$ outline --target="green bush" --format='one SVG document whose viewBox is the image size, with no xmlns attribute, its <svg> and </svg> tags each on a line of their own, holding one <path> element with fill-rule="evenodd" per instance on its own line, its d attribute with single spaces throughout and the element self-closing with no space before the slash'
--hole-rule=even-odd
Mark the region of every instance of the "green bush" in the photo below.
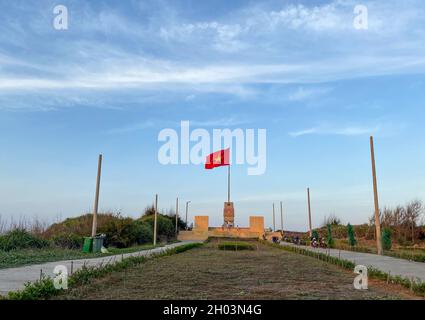
<svg viewBox="0 0 425 320">
<path fill-rule="evenodd" d="M 137 243 L 138 244 L 151 243 L 153 240 L 153 228 L 151 228 L 150 224 L 145 222 L 139 221 L 135 221 L 134 224 L 134 228 L 133 232 L 135 233 L 135 239 Z"/>
<path fill-rule="evenodd" d="M 384 250 L 391 250 L 392 246 L 392 242 L 391 237 L 392 233 L 390 229 L 388 228 L 384 228 L 382 232 L 381 243 L 382 241 L 382 246 Z"/>
<path fill-rule="evenodd" d="M 25 284 L 25 288 L 22 290 L 13 292 L 9 292 L 7 298 L 11 300 L 35 300 L 46 299 L 57 294 L 60 290 L 55 289 L 53 282 L 49 277 L 43 276 L 42 279 L 33 283 L 29 282 Z"/>
<path fill-rule="evenodd" d="M 110 246 L 120 248 L 125 248 L 137 244 L 151 243 L 153 240 L 153 233 L 154 209 L 149 207 L 145 210 L 145 214 L 142 218 L 135 220 L 128 217 L 123 217 L 119 214 L 108 213 L 106 214 L 98 214 L 98 225 L 97 232 L 107 235 L 103 243 L 106 247 Z M 69 218 L 59 223 L 54 224 L 47 229 L 42 236 L 45 238 L 52 239 L 55 245 L 68 248 L 80 248 L 83 242 L 83 237 L 91 234 L 92 222 L 92 214 L 87 214 L 82 216 L 73 218 Z M 158 240 L 168 241 L 175 237 L 175 218 L 160 214 L 158 214 Z M 179 219 L 179 226 L 182 224 Z"/>
<path fill-rule="evenodd" d="M 312 231 L 312 238 L 315 238 L 318 242 L 319 238 L 319 234 L 317 230 L 316 229 Z"/>
<path fill-rule="evenodd" d="M 244 250 L 254 250 L 254 246 L 251 244 L 244 242 L 222 242 L 224 243 L 219 243 L 218 248 L 221 250 L 231 250 L 235 251 Z"/>
<path fill-rule="evenodd" d="M 327 239 L 327 245 L 329 248 L 333 248 L 335 244 L 333 239 L 332 236 L 332 231 L 331 224 L 328 224 L 327 227 L 328 232 Z"/>
<path fill-rule="evenodd" d="M 171 239 L 175 237 L 175 227 L 172 222 L 170 217 L 160 214 L 158 214 L 157 219 L 157 226 L 158 230 L 157 235 L 159 240 L 167 240 Z M 150 227 L 153 233 L 154 223 L 154 215 L 150 215 L 148 216 L 143 216 L 139 221 L 149 224 Z"/>
<path fill-rule="evenodd" d="M 71 249 L 79 249 L 82 247 L 83 241 L 83 237 L 73 233 L 68 234 L 62 233 L 61 234 L 55 235 L 51 238 L 53 244 L 58 247 L 62 248 Z"/>
<path fill-rule="evenodd" d="M 8 251 L 12 250 L 30 248 L 43 248 L 49 246 L 49 242 L 46 240 L 37 237 L 31 234 L 24 229 L 15 229 L 10 231 L 4 235 L 0 236 L 0 250 Z"/>
<path fill-rule="evenodd" d="M 350 246 L 354 246 L 358 243 L 357 242 L 355 238 L 354 230 L 351 224 L 349 222 L 347 226 L 348 242 Z"/>
</svg>

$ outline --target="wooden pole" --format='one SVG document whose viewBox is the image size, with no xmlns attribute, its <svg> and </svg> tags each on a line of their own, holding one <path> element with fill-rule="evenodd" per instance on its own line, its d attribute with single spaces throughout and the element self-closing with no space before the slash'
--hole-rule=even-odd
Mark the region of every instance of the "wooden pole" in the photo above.
<svg viewBox="0 0 425 320">
<path fill-rule="evenodd" d="M 372 137 L 371 135 L 370 140 L 371 159 L 372 167 L 373 185 L 374 193 L 375 218 L 375 226 L 376 234 L 377 250 L 379 255 L 383 254 L 382 248 L 381 237 L 381 229 L 380 224 L 379 209 L 378 194 L 377 185 L 376 170 L 375 161 L 374 148 L 373 135 Z"/>
<path fill-rule="evenodd" d="M 274 233 L 276 229 L 275 228 L 275 205 L 273 202 L 273 231 Z"/>
<path fill-rule="evenodd" d="M 312 236 L 312 227 L 311 216 L 311 212 L 310 195 L 310 190 L 311 189 L 307 188 L 308 204 L 309 223 L 309 233 L 311 238 Z"/>
<path fill-rule="evenodd" d="M 280 201 L 280 205 L 281 221 L 281 232 L 283 236 L 283 203 L 284 202 Z"/>
<path fill-rule="evenodd" d="M 191 201 L 186 201 L 186 215 L 185 219 L 186 227 L 186 231 L 188 228 L 188 206 L 190 202 Z"/>
<path fill-rule="evenodd" d="M 155 204 L 154 221 L 154 235 L 153 244 L 155 247 L 157 240 L 157 222 L 158 200 L 158 196 L 156 193 L 155 200 Z"/>
<path fill-rule="evenodd" d="M 175 231 L 177 235 L 178 232 L 178 214 L 179 204 L 179 200 L 177 196 L 176 201 L 176 229 Z"/>
<path fill-rule="evenodd" d="M 97 231 L 97 222 L 98 206 L 99 202 L 100 182 L 101 176 L 102 158 L 102 154 L 99 154 L 98 161 L 98 167 L 96 185 L 96 189 L 93 214 L 92 228 L 92 232 L 91 236 L 93 237 L 96 235 Z"/>
</svg>

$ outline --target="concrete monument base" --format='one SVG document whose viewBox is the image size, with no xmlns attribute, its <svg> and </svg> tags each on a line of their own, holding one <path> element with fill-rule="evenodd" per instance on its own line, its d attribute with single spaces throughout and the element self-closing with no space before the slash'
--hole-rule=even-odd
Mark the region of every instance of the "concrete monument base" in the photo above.
<svg viewBox="0 0 425 320">
<path fill-rule="evenodd" d="M 224 226 L 220 227 L 209 227 L 209 216 L 195 216 L 195 222 L 193 230 L 189 231 L 180 231 L 178 236 L 178 240 L 182 241 L 187 240 L 197 240 L 202 241 L 207 239 L 210 237 L 236 238 L 255 239 L 263 239 L 263 235 L 265 234 L 264 225 L 264 217 L 260 216 L 249 216 L 249 227 L 228 227 Z M 232 205 L 233 210 L 233 202 Z"/>
</svg>

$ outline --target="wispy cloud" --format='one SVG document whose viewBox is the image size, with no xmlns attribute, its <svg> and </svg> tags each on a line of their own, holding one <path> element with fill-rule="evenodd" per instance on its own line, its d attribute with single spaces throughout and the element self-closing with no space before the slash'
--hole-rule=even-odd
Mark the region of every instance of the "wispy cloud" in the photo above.
<svg viewBox="0 0 425 320">
<path fill-rule="evenodd" d="M 121 134 L 132 133 L 130 132 L 140 131 L 146 129 L 154 128 L 156 123 L 150 120 L 149 120 L 147 121 L 130 124 L 120 127 L 110 129 L 106 131 L 106 133 L 112 135 Z"/>
<path fill-rule="evenodd" d="M 183 119 L 178 121 L 174 121 L 161 119 L 151 119 L 135 123 L 127 124 L 123 126 L 110 129 L 105 132 L 107 134 L 123 134 L 130 133 L 147 129 L 157 128 L 173 128 L 177 127 L 181 125 L 181 121 L 189 121 L 189 125 L 193 127 L 204 128 L 224 128 L 222 127 L 231 128 L 237 126 L 245 125 L 252 122 L 252 120 L 240 117 L 230 116 L 226 118 L 213 119 L 205 120 L 195 120 Z"/>
<path fill-rule="evenodd" d="M 331 135 L 352 136 L 357 136 L 374 134 L 379 131 L 379 126 L 373 127 L 350 126 L 344 127 L 336 127 L 332 128 L 332 127 L 323 126 L 321 127 L 314 127 L 297 131 L 291 132 L 288 134 L 293 137 L 298 137 L 306 135 Z"/>
<path fill-rule="evenodd" d="M 369 9 L 369 30 L 358 31 L 353 28 L 353 7 L 358 2 L 334 0 L 323 4 L 249 4 L 232 11 L 227 15 L 208 16 L 213 18 L 184 19 L 177 3 L 167 3 L 165 11 L 153 3 L 148 4 L 153 7 L 149 13 L 132 3 L 134 15 L 126 16 L 116 10 L 80 2 L 68 31 L 60 33 L 52 29 L 47 13 L 39 8 L 30 14 L 18 6 L 12 6 L 8 12 L 9 16 L 17 16 L 21 26 L 8 18 L 0 29 L 0 93 L 17 98 L 36 91 L 40 95 L 55 92 L 67 98 L 69 90 L 97 92 L 100 100 L 109 98 L 104 96 L 123 89 L 138 92 L 183 92 L 182 100 L 195 94 L 224 93 L 243 99 L 255 98 L 264 84 L 297 84 L 300 88 L 289 96 L 290 101 L 303 101 L 328 93 L 331 89 L 323 84 L 339 80 L 378 76 L 425 73 L 425 48 L 421 40 L 425 35 L 424 15 L 425 7 L 421 1 L 408 0 L 410 6 L 394 1 L 364 1 Z M 26 48 L 31 45 L 31 56 L 21 54 L 15 47 Z M 323 87 L 311 88 L 309 84 L 319 84 Z M 311 43 L 316 43 L 315 50 L 311 50 Z"/>
<path fill-rule="evenodd" d="M 320 88 L 322 87 L 316 88 L 309 88 L 299 87 L 296 91 L 291 93 L 288 98 L 291 101 L 303 101 L 308 100 L 322 96 L 332 91 L 332 88 L 326 87 Z"/>
<path fill-rule="evenodd" d="M 234 117 L 223 118 L 214 120 L 194 121 L 190 121 L 190 124 L 194 126 L 201 127 L 232 127 L 244 125 L 252 122 L 252 120 L 249 120 L 238 117 L 232 116 Z"/>
</svg>

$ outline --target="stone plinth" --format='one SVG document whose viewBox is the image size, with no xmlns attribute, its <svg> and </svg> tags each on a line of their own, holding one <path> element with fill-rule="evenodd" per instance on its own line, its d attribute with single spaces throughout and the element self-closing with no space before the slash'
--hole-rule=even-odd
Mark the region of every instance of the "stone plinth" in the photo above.
<svg viewBox="0 0 425 320">
<path fill-rule="evenodd" d="M 234 226 L 234 209 L 233 202 L 225 202 L 224 205 L 224 226 Z"/>
<path fill-rule="evenodd" d="M 250 229 L 254 232 L 259 232 L 263 233 L 264 231 L 264 217 L 262 216 L 251 216 L 249 217 Z"/>
<path fill-rule="evenodd" d="M 194 228 L 198 231 L 208 231 L 209 221 L 209 217 L 207 216 L 195 216 L 195 224 Z"/>
</svg>

